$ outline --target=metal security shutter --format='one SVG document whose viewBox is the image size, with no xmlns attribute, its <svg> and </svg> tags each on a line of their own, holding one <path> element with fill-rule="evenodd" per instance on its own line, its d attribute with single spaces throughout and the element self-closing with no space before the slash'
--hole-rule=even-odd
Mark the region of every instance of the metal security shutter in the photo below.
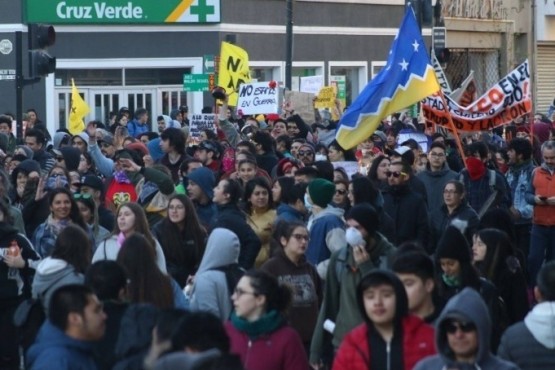
<svg viewBox="0 0 555 370">
<path fill-rule="evenodd" d="M 548 108 L 555 98 L 555 44 L 550 45 L 538 45 L 537 50 L 537 87 L 536 112 L 547 113 Z"/>
</svg>

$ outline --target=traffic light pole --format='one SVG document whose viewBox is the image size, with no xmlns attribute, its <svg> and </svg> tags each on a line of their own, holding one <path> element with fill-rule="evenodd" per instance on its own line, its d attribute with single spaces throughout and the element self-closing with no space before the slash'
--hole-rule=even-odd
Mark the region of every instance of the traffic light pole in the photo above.
<svg viewBox="0 0 555 370">
<path fill-rule="evenodd" d="M 23 65 L 22 56 L 23 52 L 22 47 L 22 31 L 16 31 L 15 39 L 16 47 L 16 114 L 16 133 L 17 141 L 21 143 L 23 134 L 23 94 L 23 89 L 24 85 L 23 78 Z"/>
<path fill-rule="evenodd" d="M 22 31 L 15 31 L 16 57 L 16 135 L 18 143 L 22 143 L 23 139 L 23 89 L 25 85 L 33 84 L 40 81 L 40 77 L 29 79 L 25 79 L 23 75 L 23 58 Z"/>
</svg>

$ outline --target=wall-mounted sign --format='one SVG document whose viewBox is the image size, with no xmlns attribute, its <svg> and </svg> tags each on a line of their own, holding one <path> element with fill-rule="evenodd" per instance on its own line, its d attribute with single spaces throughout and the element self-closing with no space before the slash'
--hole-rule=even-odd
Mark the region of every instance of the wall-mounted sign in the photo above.
<svg viewBox="0 0 555 370">
<path fill-rule="evenodd" d="M 76 24 L 127 24 L 131 23 L 140 24 L 185 23 L 220 23 L 220 0 L 165 0 L 161 1 L 145 0 L 26 0 L 25 13 L 27 23 Z"/>
</svg>

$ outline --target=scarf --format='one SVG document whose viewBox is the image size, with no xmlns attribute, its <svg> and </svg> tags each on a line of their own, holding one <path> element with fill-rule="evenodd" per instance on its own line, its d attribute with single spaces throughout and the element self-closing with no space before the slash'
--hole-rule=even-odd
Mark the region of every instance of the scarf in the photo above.
<svg viewBox="0 0 555 370">
<path fill-rule="evenodd" d="M 243 318 L 239 317 L 233 312 L 231 316 L 231 322 L 238 330 L 247 334 L 250 339 L 255 339 L 264 334 L 270 334 L 279 328 L 284 325 L 284 320 L 278 311 L 273 310 L 261 316 L 257 321 L 250 322 Z"/>
<path fill-rule="evenodd" d="M 123 244 L 126 238 L 124 234 L 122 233 L 124 232 L 120 232 L 117 237 L 117 241 L 119 248 L 120 246 L 120 249 Z"/>
<path fill-rule="evenodd" d="M 71 223 L 71 219 L 59 220 L 54 220 L 51 214 L 50 214 L 46 220 L 47 226 L 51 231 L 53 235 L 57 237 L 61 231 Z"/>
<path fill-rule="evenodd" d="M 460 285 L 460 281 L 458 277 L 456 276 L 454 276 L 452 277 L 445 274 L 442 274 L 442 279 L 445 284 L 450 287 L 459 287 Z"/>
<path fill-rule="evenodd" d="M 479 179 L 485 174 L 486 170 L 485 164 L 479 159 L 474 157 L 470 157 L 466 159 L 466 165 L 470 179 L 474 181 Z"/>
</svg>

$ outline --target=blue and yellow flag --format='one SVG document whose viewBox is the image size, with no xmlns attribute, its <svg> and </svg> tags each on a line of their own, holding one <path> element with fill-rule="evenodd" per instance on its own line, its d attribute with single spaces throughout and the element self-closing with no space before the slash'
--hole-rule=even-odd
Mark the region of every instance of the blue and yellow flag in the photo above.
<svg viewBox="0 0 555 370">
<path fill-rule="evenodd" d="M 71 104 L 71 108 L 69 116 L 69 124 L 68 128 L 69 132 L 73 135 L 80 133 L 85 130 L 85 125 L 83 120 L 86 115 L 90 112 L 90 108 L 80 95 L 78 90 L 74 83 L 74 81 L 72 78 L 72 89 Z"/>
<path fill-rule="evenodd" d="M 348 149 L 353 147 L 365 140 L 375 131 L 384 117 L 407 107 L 436 92 L 440 89 L 416 20 L 413 10 L 408 6 L 406 13 L 398 33 L 393 42 L 386 65 L 372 81 L 368 84 L 342 117 L 336 135 L 336 139 L 343 148 Z"/>
</svg>

